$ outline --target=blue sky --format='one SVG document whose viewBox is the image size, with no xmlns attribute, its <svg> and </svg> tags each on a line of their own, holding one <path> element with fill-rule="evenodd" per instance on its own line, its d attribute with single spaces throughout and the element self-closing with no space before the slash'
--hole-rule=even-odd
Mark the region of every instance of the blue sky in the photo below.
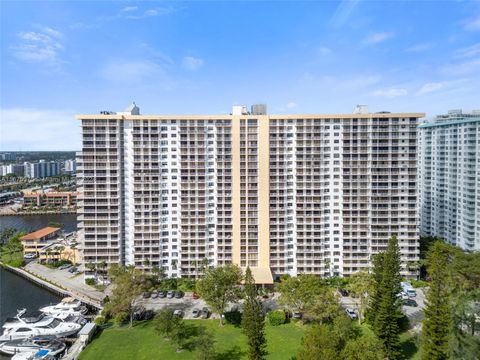
<svg viewBox="0 0 480 360">
<path fill-rule="evenodd" d="M 267 102 L 269 113 L 350 113 L 356 104 L 368 104 L 372 111 L 422 111 L 430 117 L 453 108 L 480 109 L 480 1 L 388 1 L 222 2 L 52 1 L 0 1 L 1 55 L 0 150 L 76 150 L 80 148 L 79 124 L 73 118 L 74 113 L 96 113 L 101 110 L 121 110 L 135 100 L 143 113 L 229 113 L 232 104 Z"/>
</svg>

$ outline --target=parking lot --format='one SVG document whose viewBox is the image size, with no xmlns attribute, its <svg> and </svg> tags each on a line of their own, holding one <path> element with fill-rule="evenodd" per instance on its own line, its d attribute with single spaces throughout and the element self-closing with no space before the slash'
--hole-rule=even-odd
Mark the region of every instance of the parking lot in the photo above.
<svg viewBox="0 0 480 360">
<path fill-rule="evenodd" d="M 137 301 L 137 305 L 140 305 L 144 307 L 148 310 L 152 310 L 156 312 L 160 311 L 164 308 L 169 308 L 173 310 L 179 310 L 183 311 L 184 317 L 186 319 L 194 319 L 193 315 L 192 313 L 194 309 L 202 310 L 204 307 L 208 307 L 202 299 L 193 299 L 192 294 L 187 292 L 181 299 L 173 298 L 142 298 Z M 215 315 L 210 315 L 210 318 L 215 318 Z"/>
<path fill-rule="evenodd" d="M 417 303 L 417 307 L 409 306 L 402 306 L 402 312 L 408 317 L 412 324 L 422 321 L 423 317 L 423 310 L 425 306 L 425 295 L 422 288 L 416 288 L 416 296 L 411 298 L 413 300 Z M 343 296 L 339 299 L 341 303 L 344 308 L 353 308 L 358 314 L 359 300 L 348 296 Z"/>
</svg>

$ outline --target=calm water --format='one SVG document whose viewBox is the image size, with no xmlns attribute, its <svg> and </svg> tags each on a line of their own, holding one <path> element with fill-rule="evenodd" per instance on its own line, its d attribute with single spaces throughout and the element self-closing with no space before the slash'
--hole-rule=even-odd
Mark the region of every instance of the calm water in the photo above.
<svg viewBox="0 0 480 360">
<path fill-rule="evenodd" d="M 35 311 L 43 305 L 56 302 L 59 302 L 60 298 L 44 289 L 36 286 L 23 278 L 16 275 L 0 267 L 0 325 L 4 322 L 7 317 L 16 316 L 16 309 L 26 308 L 30 311 Z M 48 225 L 49 222 L 58 222 L 63 224 L 66 232 L 76 231 L 77 222 L 75 214 L 52 214 L 50 215 L 20 216 L 0 216 L 0 231 L 9 227 L 13 227 L 20 231 L 33 231 Z M 0 359 L 7 359 L 4 357 L 0 354 Z"/>
<path fill-rule="evenodd" d="M 44 289 L 39 287 L 24 279 L 0 267 L 0 324 L 3 324 L 6 318 L 15 316 L 18 309 L 26 308 L 29 311 L 35 311 L 47 304 L 60 302 L 60 298 Z M 10 358 L 0 353 L 0 360 L 5 360 Z"/>
<path fill-rule="evenodd" d="M 34 231 L 46 226 L 51 222 L 62 223 L 65 231 L 67 232 L 76 231 L 77 225 L 76 214 L 50 214 L 46 215 L 40 215 L 18 216 L 0 216 L 0 231 L 4 229 L 9 227 L 13 227 L 20 231 L 28 231 L 26 232 Z"/>
</svg>

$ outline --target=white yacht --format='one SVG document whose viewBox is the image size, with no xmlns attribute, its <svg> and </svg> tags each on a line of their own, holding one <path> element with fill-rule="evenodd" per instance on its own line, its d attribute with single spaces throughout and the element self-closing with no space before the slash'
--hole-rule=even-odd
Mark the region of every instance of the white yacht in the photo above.
<svg viewBox="0 0 480 360">
<path fill-rule="evenodd" d="M 7 354 L 12 355 L 20 353 L 26 353 L 37 352 L 43 349 L 48 350 L 50 355 L 58 355 L 64 352 L 66 348 L 66 344 L 55 336 L 51 335 L 45 336 L 38 336 L 28 339 L 24 339 L 8 341 L 0 345 L 0 352 Z"/>
<path fill-rule="evenodd" d="M 87 309 L 80 301 L 75 299 L 71 297 L 66 297 L 59 303 L 55 305 L 51 305 L 40 308 L 40 311 L 48 315 L 63 314 L 70 314 L 76 316 L 84 315 L 87 313 Z"/>
<path fill-rule="evenodd" d="M 10 318 L 3 324 L 3 333 L 0 337 L 0 342 L 21 339 L 25 339 L 42 335 L 54 335 L 58 337 L 64 337 L 72 335 L 79 331 L 81 327 L 80 323 L 72 322 L 64 322 L 60 320 L 41 313 L 34 316 L 24 316 L 26 311 L 22 309 L 15 318 Z"/>
</svg>

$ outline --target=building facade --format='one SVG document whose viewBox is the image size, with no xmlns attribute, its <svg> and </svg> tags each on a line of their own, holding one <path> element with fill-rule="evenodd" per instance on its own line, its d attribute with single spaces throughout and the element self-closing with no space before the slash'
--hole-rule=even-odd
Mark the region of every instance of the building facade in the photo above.
<svg viewBox="0 0 480 360">
<path fill-rule="evenodd" d="M 76 171 L 76 161 L 74 160 L 66 160 L 64 166 L 64 171 L 65 173 L 74 174 Z"/>
<path fill-rule="evenodd" d="M 83 148 L 77 159 L 79 221 L 85 262 L 99 262 L 133 264 L 140 268 L 163 267 L 169 276 L 197 276 L 200 262 L 205 259 L 212 265 L 231 263 L 251 267 L 258 282 L 268 282 L 283 274 L 349 275 L 370 265 L 371 255 L 384 250 L 391 235 L 398 236 L 405 275 L 412 275 L 408 265 L 418 260 L 417 159 L 417 123 L 424 113 L 369 113 L 364 110 L 347 115 L 255 115 L 234 110 L 231 115 L 187 116 L 139 115 L 139 107 L 133 106 L 121 113 L 102 112 L 98 115 L 78 115 L 83 131 Z"/>
<path fill-rule="evenodd" d="M 476 111 L 466 114 L 459 110 L 452 110 L 446 115 L 441 115 L 432 121 L 426 122 L 419 126 L 420 152 L 419 162 L 420 170 L 419 182 L 420 186 L 421 235 L 439 237 L 465 250 L 476 251 L 480 250 L 480 111 Z"/>
<path fill-rule="evenodd" d="M 61 164 L 60 162 L 40 160 L 39 162 L 33 163 L 25 163 L 24 166 L 25 177 L 32 178 L 42 178 L 59 175 L 60 174 Z"/>
<path fill-rule="evenodd" d="M 77 192 L 47 192 L 45 193 L 27 193 L 23 194 L 23 200 L 24 206 L 45 207 L 72 207 L 76 205 L 77 199 Z"/>
</svg>

